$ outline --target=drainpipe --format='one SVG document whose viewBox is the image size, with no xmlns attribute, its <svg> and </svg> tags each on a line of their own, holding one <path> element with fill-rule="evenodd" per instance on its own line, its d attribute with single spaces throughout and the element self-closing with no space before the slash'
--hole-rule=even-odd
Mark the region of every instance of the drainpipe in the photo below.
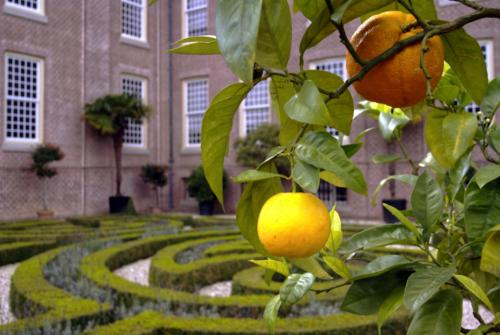
<svg viewBox="0 0 500 335">
<path fill-rule="evenodd" d="M 157 10 L 156 24 L 156 78 L 156 85 L 157 89 L 156 94 L 157 97 L 156 102 L 156 124 L 157 122 L 156 137 L 157 141 L 156 146 L 157 147 L 156 154 L 156 163 L 160 164 L 161 160 L 160 156 L 161 152 L 160 148 L 161 142 L 160 133 L 161 135 L 161 101 L 160 97 L 161 91 L 161 65 L 160 63 L 161 59 L 160 54 L 161 56 L 161 43 L 160 45 L 161 40 L 160 36 L 161 32 L 160 16 L 161 10 Z M 161 9 L 160 3 L 158 6 Z"/>
<path fill-rule="evenodd" d="M 169 182 L 168 185 L 169 200 L 168 201 L 169 209 L 174 209 L 174 184 L 173 186 L 174 174 L 173 170 L 174 162 L 174 155 L 173 151 L 174 149 L 173 122 L 174 117 L 173 98 L 173 68 L 172 55 L 168 53 L 168 103 L 169 123 L 168 140 L 169 144 L 168 177 Z M 172 25 L 173 13 L 173 7 L 172 5 L 173 1 L 167 1 L 168 7 L 168 48 L 170 48 L 173 43 L 173 34 L 172 30 L 173 24 Z"/>
<path fill-rule="evenodd" d="M 86 68 L 85 64 L 86 58 L 85 59 L 86 49 L 86 0 L 82 0 L 81 5 L 82 20 L 81 35 L 81 72 L 81 108 L 83 109 L 85 103 L 86 87 L 85 89 L 86 79 Z M 85 215 L 86 201 L 86 172 L 85 168 L 86 162 L 86 126 L 84 122 L 82 122 L 81 127 L 81 160 L 80 164 L 81 174 L 81 195 L 80 208 L 81 215 Z"/>
</svg>

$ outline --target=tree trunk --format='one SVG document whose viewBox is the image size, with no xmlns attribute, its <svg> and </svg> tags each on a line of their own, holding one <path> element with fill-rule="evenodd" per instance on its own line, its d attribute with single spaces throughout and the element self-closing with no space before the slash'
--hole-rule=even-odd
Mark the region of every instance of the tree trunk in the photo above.
<svg viewBox="0 0 500 335">
<path fill-rule="evenodd" d="M 47 203 L 47 179 L 48 178 L 44 177 L 42 179 L 42 194 L 43 206 L 43 210 L 45 210 L 45 212 L 48 208 Z"/>
<path fill-rule="evenodd" d="M 116 179 L 116 196 L 122 196 L 121 192 L 122 172 L 122 158 L 123 136 L 123 131 L 119 131 L 118 133 L 113 136 L 113 145 L 115 153 L 115 157 Z"/>
<path fill-rule="evenodd" d="M 154 187 L 156 199 L 156 208 L 160 209 L 160 197 L 159 190 L 161 190 L 157 187 Z"/>
</svg>

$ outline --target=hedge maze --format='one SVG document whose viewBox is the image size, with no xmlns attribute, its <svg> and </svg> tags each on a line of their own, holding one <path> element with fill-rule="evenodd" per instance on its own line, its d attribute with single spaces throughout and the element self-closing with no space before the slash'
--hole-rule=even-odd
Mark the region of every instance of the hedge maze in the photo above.
<svg viewBox="0 0 500 335">
<path fill-rule="evenodd" d="M 11 280 L 10 307 L 17 320 L 0 326 L 0 334 L 73 334 L 104 335 L 125 334 L 131 335 L 174 334 L 268 334 L 268 329 L 261 317 L 266 304 L 279 290 L 280 281 L 284 279 L 276 274 L 267 285 L 264 270 L 248 261 L 260 258 L 238 232 L 232 220 L 217 218 L 196 218 L 180 215 L 159 215 L 146 217 L 73 218 L 66 221 L 34 222 L 6 222 L 0 224 L 0 265 L 21 262 Z M 329 292 L 308 295 L 299 305 L 282 311 L 287 318 L 278 321 L 276 334 L 335 334 L 342 335 L 377 334 L 375 317 L 353 315 L 339 311 L 339 301 L 347 290 L 343 287 Z M 149 286 L 144 286 L 127 280 L 114 273 L 118 268 L 150 257 Z M 224 297 L 201 296 L 198 292 L 201 288 L 223 281 L 232 281 L 232 295 Z M 386 326 L 387 334 L 403 333 L 405 317 L 401 316 Z M 339 280 L 317 281 L 313 289 L 323 291 L 338 284 Z M 346 234 L 351 234 L 363 227 L 345 226 Z M 363 256 L 368 260 L 385 250 L 376 250 Z M 362 264 L 352 263 L 353 272 Z"/>
</svg>

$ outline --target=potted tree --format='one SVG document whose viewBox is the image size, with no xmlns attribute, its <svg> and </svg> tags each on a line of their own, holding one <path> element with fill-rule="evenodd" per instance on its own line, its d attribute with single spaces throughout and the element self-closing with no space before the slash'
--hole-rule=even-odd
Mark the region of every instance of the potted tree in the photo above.
<svg viewBox="0 0 500 335">
<path fill-rule="evenodd" d="M 360 106 L 362 107 L 361 112 L 365 112 L 369 115 L 377 120 L 380 132 L 386 143 L 386 152 L 382 154 L 377 154 L 372 157 L 372 161 L 376 164 L 388 164 L 388 176 L 396 176 L 396 162 L 401 161 L 406 161 L 411 167 L 414 174 L 418 174 L 418 165 L 412 160 L 405 147 L 402 141 L 402 131 L 411 121 L 418 122 L 421 113 L 415 108 L 412 110 L 404 110 L 397 108 L 393 108 L 383 104 L 366 101 L 361 101 Z M 388 180 L 390 196 L 390 199 L 382 199 L 382 203 L 387 204 L 400 210 L 406 209 L 406 199 L 402 198 L 396 198 L 396 184 L 394 179 Z M 382 207 L 384 222 L 393 223 L 400 221 L 391 214 L 385 207 Z M 395 149 L 396 143 L 399 148 L 399 154 Z"/>
<path fill-rule="evenodd" d="M 187 181 L 187 187 L 189 196 L 194 198 L 198 201 L 199 205 L 199 215 L 212 215 L 214 210 L 214 206 L 216 198 L 215 194 L 212 191 L 207 181 L 202 167 L 200 166 L 193 170 L 190 176 Z M 227 186 L 227 175 L 224 170 L 223 185 L 224 190 Z"/>
<path fill-rule="evenodd" d="M 38 178 L 40 178 L 42 182 L 42 191 L 43 209 L 37 212 L 38 218 L 41 219 L 47 219 L 54 216 L 54 212 L 48 208 L 47 201 L 47 183 L 48 179 L 54 177 L 57 173 L 56 169 L 48 166 L 51 162 L 63 160 L 64 154 L 57 145 L 49 144 L 41 144 L 36 148 L 32 154 L 33 163 L 30 169 L 35 172 Z"/>
<path fill-rule="evenodd" d="M 155 205 L 152 209 L 152 213 L 157 213 L 161 211 L 160 208 L 160 189 L 167 185 L 168 179 L 166 174 L 167 170 L 167 166 L 151 164 L 148 164 L 142 167 L 141 176 L 142 180 L 147 184 L 151 184 L 154 191 L 156 200 Z"/>
<path fill-rule="evenodd" d="M 128 208 L 134 207 L 130 197 L 123 196 L 121 192 L 122 174 L 122 151 L 124 139 L 124 134 L 128 124 L 129 120 L 139 121 L 150 115 L 151 110 L 148 106 L 144 105 L 140 99 L 134 96 L 127 94 L 112 95 L 110 94 L 99 98 L 92 102 L 85 105 L 85 112 L 82 119 L 103 136 L 110 136 L 112 139 L 115 158 L 115 167 L 116 171 L 115 175 L 116 191 L 115 195 L 109 198 L 109 205 L 110 213 L 121 213 L 126 212 Z"/>
</svg>

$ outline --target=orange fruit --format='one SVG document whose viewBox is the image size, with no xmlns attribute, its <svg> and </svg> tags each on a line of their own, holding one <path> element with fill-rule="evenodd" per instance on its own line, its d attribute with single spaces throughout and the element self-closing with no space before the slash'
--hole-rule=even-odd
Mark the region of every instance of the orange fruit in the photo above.
<svg viewBox="0 0 500 335">
<path fill-rule="evenodd" d="M 312 194 L 306 193 L 278 193 L 267 200 L 259 213 L 257 230 L 259 239 L 267 251 L 272 255 L 280 257 L 295 258 L 309 257 L 323 248 L 329 237 L 330 233 L 330 217 L 327 208 L 321 200 Z"/>
<path fill-rule="evenodd" d="M 363 97 L 368 100 L 385 104 L 394 107 L 406 107 L 414 105 L 425 98 L 426 92 L 426 82 L 424 74 L 420 66 L 420 54 L 421 42 L 416 42 L 403 49 L 390 58 L 380 63 L 373 68 L 360 80 L 353 84 L 356 91 Z M 390 48 L 397 42 L 412 36 L 422 31 L 420 27 L 413 28 L 405 33 L 404 28 L 416 21 L 413 15 L 397 11 L 388 11 L 373 16 L 360 25 L 351 38 L 351 43 L 361 59 L 368 61 L 378 56 Z M 429 49 L 425 54 L 424 59 L 425 65 L 431 77 L 431 87 L 435 88 L 441 77 L 444 64 L 444 49 L 439 36 L 435 36 L 427 40 L 427 45 Z M 347 71 L 350 77 L 355 76 L 361 68 L 348 51 L 346 58 Z"/>
</svg>

